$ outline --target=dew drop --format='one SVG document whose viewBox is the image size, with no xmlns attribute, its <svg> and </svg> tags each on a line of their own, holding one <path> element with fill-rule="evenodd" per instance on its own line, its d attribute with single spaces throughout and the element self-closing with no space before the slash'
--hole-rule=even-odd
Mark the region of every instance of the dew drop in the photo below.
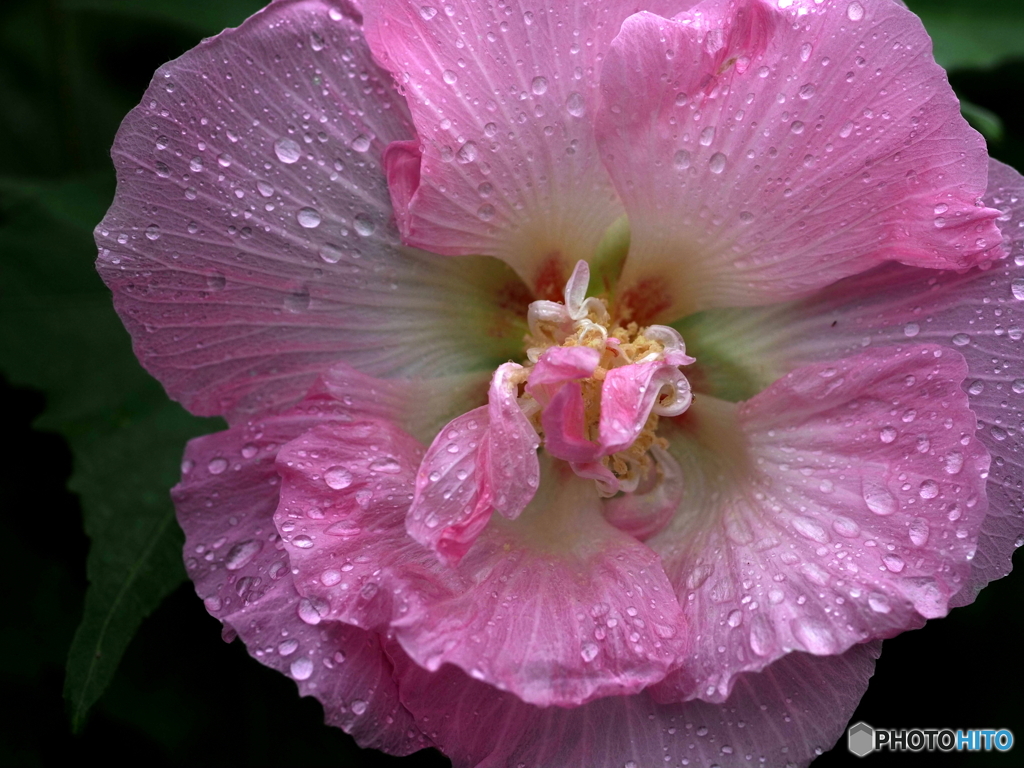
<svg viewBox="0 0 1024 768">
<path fill-rule="evenodd" d="M 808 617 L 795 618 L 791 623 L 791 627 L 794 637 L 810 652 L 817 655 L 829 655 L 835 652 L 836 646 L 835 639 L 830 629 L 822 621 Z"/>
<path fill-rule="evenodd" d="M 960 347 L 965 346 L 971 342 L 971 338 L 968 334 L 962 333 L 957 333 L 951 339 L 953 344 Z"/>
<path fill-rule="evenodd" d="M 372 461 L 368 468 L 374 472 L 388 474 L 396 474 L 402 472 L 402 466 L 397 460 L 391 457 L 383 457 Z"/>
<path fill-rule="evenodd" d="M 891 605 L 889 601 L 885 596 L 878 593 L 871 593 L 868 598 L 868 604 L 872 611 L 881 614 L 887 614 L 891 612 Z"/>
<path fill-rule="evenodd" d="M 207 468 L 210 474 L 217 475 L 225 471 L 228 467 L 228 463 L 226 459 L 218 457 L 213 459 L 208 463 Z"/>
<path fill-rule="evenodd" d="M 459 150 L 456 154 L 456 161 L 461 164 L 467 164 L 475 161 L 478 156 L 478 151 L 477 146 L 473 141 L 469 141 L 461 146 Z"/>
<path fill-rule="evenodd" d="M 339 466 L 333 466 L 324 473 L 324 482 L 331 488 L 335 490 L 340 490 L 348 487 L 353 483 L 353 478 L 351 474 L 345 467 Z"/>
<path fill-rule="evenodd" d="M 898 434 L 896 429 L 890 426 L 887 426 L 880 430 L 879 435 L 879 439 L 884 443 L 889 444 L 893 442 L 897 439 Z"/>
<path fill-rule="evenodd" d="M 712 155 L 709 161 L 709 170 L 715 174 L 721 174 L 725 169 L 727 158 L 723 153 L 718 152 Z"/>
<path fill-rule="evenodd" d="M 253 539 L 238 543 L 230 549 L 226 557 L 225 564 L 225 568 L 230 571 L 235 571 L 241 569 L 250 562 L 261 550 L 263 545 L 261 541 Z"/>
<path fill-rule="evenodd" d="M 445 70 L 442 75 L 444 82 L 450 85 L 452 85 L 456 83 L 458 79 L 458 75 L 455 71 L 451 70 Z"/>
<path fill-rule="evenodd" d="M 927 543 L 930 531 L 928 524 L 923 518 L 916 518 L 911 521 L 909 528 L 909 538 L 914 545 L 919 547 Z"/>
<path fill-rule="evenodd" d="M 548 90 L 548 82 L 546 78 L 541 76 L 533 78 L 531 85 L 531 89 L 534 95 L 542 95 Z"/>
<path fill-rule="evenodd" d="M 869 510 L 877 515 L 884 516 L 893 514 L 897 509 L 898 505 L 895 498 L 883 485 L 871 480 L 864 480 L 862 487 L 862 495 Z"/>
<path fill-rule="evenodd" d="M 923 499 L 929 500 L 938 496 L 939 492 L 939 485 L 933 480 L 929 479 L 921 482 L 919 489 L 919 496 Z"/>
<path fill-rule="evenodd" d="M 353 222 L 353 226 L 357 234 L 363 237 L 368 237 L 374 233 L 376 226 L 370 216 L 364 213 L 360 213 L 355 216 Z"/>
<path fill-rule="evenodd" d="M 309 207 L 304 207 L 297 212 L 297 219 L 299 224 L 304 228 L 310 229 L 318 227 L 321 222 L 321 215 L 316 209 Z"/>
<path fill-rule="evenodd" d="M 1024 278 L 1016 278 L 1011 281 L 1011 290 L 1013 297 L 1017 300 L 1024 301 Z"/>
<path fill-rule="evenodd" d="M 434 18 L 437 14 L 437 9 L 433 7 L 429 6 L 422 6 L 419 11 L 421 18 L 425 21 L 429 21 Z"/>
<path fill-rule="evenodd" d="M 353 150 L 360 153 L 365 153 L 371 148 L 371 142 L 370 138 L 363 134 L 359 134 L 351 141 L 350 145 Z"/>
<path fill-rule="evenodd" d="M 588 641 L 581 646 L 581 656 L 584 661 L 589 663 L 595 659 L 599 653 L 599 649 L 597 645 Z"/>
<path fill-rule="evenodd" d="M 897 573 L 901 572 L 905 566 L 905 562 L 898 555 L 890 554 L 883 557 L 883 563 L 889 572 Z"/>
<path fill-rule="evenodd" d="M 290 674 L 296 680 L 303 681 L 311 677 L 314 670 L 314 666 L 312 660 L 307 657 L 301 657 L 293 661 L 290 667 Z"/>
<path fill-rule="evenodd" d="M 574 91 L 568 95 L 566 102 L 566 109 L 573 117 L 582 117 L 585 112 L 586 106 L 584 97 L 580 92 Z"/>
<path fill-rule="evenodd" d="M 865 14 L 864 8 L 860 3 L 855 1 L 849 4 L 847 8 L 847 15 L 850 20 L 856 22 L 862 20 Z"/>
<path fill-rule="evenodd" d="M 840 516 L 834 519 L 832 525 L 833 529 L 840 535 L 849 538 L 853 538 L 858 536 L 860 531 L 859 525 L 854 521 L 848 518 Z"/>
<path fill-rule="evenodd" d="M 904 335 L 909 338 L 915 337 L 919 334 L 920 330 L 920 326 L 916 323 L 907 323 L 904 327 Z"/>
<path fill-rule="evenodd" d="M 282 162 L 286 164 L 292 164 L 298 161 L 301 156 L 301 149 L 298 143 L 290 138 L 284 137 L 277 140 L 274 144 L 274 148 L 277 158 Z"/>
<path fill-rule="evenodd" d="M 282 656 L 287 656 L 292 654 L 298 649 L 299 645 L 298 641 L 293 638 L 289 638 L 280 643 L 277 648 L 278 653 Z"/>
<path fill-rule="evenodd" d="M 684 170 L 690 167 L 691 161 L 691 154 L 686 150 L 678 150 L 674 156 L 674 164 L 677 169 Z"/>
<path fill-rule="evenodd" d="M 365 700 L 356 700 L 352 701 L 350 707 L 352 711 L 355 715 L 359 716 L 363 714 L 367 711 L 368 704 Z"/>
<path fill-rule="evenodd" d="M 152 241 L 159 239 L 161 233 L 159 226 L 155 224 L 151 224 L 146 228 L 145 232 L 146 238 Z"/>
</svg>

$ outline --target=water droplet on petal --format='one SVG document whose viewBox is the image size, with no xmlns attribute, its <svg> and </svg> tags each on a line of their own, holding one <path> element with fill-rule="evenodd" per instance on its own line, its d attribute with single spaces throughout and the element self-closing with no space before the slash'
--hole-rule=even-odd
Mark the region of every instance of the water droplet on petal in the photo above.
<svg viewBox="0 0 1024 768">
<path fill-rule="evenodd" d="M 353 222 L 353 226 L 357 234 L 364 237 L 368 237 L 374 233 L 376 226 L 370 216 L 364 213 L 360 213 L 355 216 Z"/>
<path fill-rule="evenodd" d="M 898 509 L 898 504 L 894 496 L 881 484 L 871 480 L 864 480 L 862 487 L 862 495 L 869 510 L 878 515 L 884 516 L 893 514 Z"/>
<path fill-rule="evenodd" d="M 301 657 L 292 662 L 290 666 L 290 674 L 296 680 L 303 681 L 309 678 L 312 674 L 314 670 L 314 666 L 312 660 L 307 657 Z"/>
<path fill-rule="evenodd" d="M 1024 278 L 1016 278 L 1011 281 L 1011 290 L 1013 297 L 1017 300 L 1024 301 Z"/>
<path fill-rule="evenodd" d="M 566 108 L 570 115 L 577 117 L 581 117 L 584 115 L 586 106 L 584 96 L 577 91 L 573 91 L 568 96 L 566 103 Z"/>
<path fill-rule="evenodd" d="M 284 137 L 277 140 L 274 144 L 274 149 L 277 156 L 280 161 L 286 164 L 292 164 L 298 161 L 301 157 L 301 148 L 297 142 L 290 138 Z"/>
<path fill-rule="evenodd" d="M 726 156 L 722 153 L 718 152 L 711 156 L 709 163 L 709 170 L 715 174 L 721 174 L 725 168 L 727 160 Z"/>
<path fill-rule="evenodd" d="M 548 90 L 548 82 L 546 78 L 541 76 L 533 78 L 531 85 L 531 89 L 534 95 L 542 95 Z"/>
<path fill-rule="evenodd" d="M 321 215 L 316 209 L 309 207 L 304 207 L 298 211 L 297 216 L 298 223 L 303 227 L 309 229 L 318 227 L 321 222 Z"/>
<path fill-rule="evenodd" d="M 339 466 L 333 466 L 324 473 L 324 482 L 331 488 L 335 490 L 340 490 L 346 488 L 352 484 L 353 478 L 351 474 L 345 467 Z"/>
<path fill-rule="evenodd" d="M 932 499 L 939 495 L 939 485 L 933 480 L 928 479 L 922 482 L 919 489 L 919 494 L 922 499 Z"/>
<path fill-rule="evenodd" d="M 371 141 L 367 136 L 360 134 L 353 139 L 350 145 L 353 150 L 360 153 L 365 153 L 370 149 Z"/>
<path fill-rule="evenodd" d="M 358 699 L 351 702 L 350 708 L 355 715 L 359 716 L 365 713 L 368 707 L 368 702 Z"/>
<path fill-rule="evenodd" d="M 226 459 L 218 457 L 213 459 L 208 463 L 207 468 L 210 473 L 216 475 L 225 471 L 228 467 L 228 463 Z"/>
<path fill-rule="evenodd" d="M 396 474 L 402 472 L 402 466 L 397 460 L 391 457 L 383 457 L 372 461 L 368 468 L 374 472 L 388 474 Z"/>
<path fill-rule="evenodd" d="M 856 22 L 861 20 L 864 18 L 865 12 L 864 8 L 860 2 L 854 1 L 847 6 L 847 15 L 850 20 Z"/>
<path fill-rule="evenodd" d="M 238 543 L 231 548 L 228 553 L 225 562 L 225 568 L 230 571 L 239 570 L 249 563 L 261 550 L 263 545 L 261 541 L 253 539 Z"/>
</svg>

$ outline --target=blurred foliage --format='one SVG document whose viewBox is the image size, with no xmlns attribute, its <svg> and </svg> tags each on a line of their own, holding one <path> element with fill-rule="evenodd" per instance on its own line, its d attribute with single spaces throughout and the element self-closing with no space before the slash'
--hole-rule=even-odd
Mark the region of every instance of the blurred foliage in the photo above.
<svg viewBox="0 0 1024 768">
<path fill-rule="evenodd" d="M 9 616 L 0 633 L 0 682 L 17 706 L 0 728 L 0 764 L 65 764 L 69 757 L 142 760 L 152 765 L 339 763 L 345 765 L 444 766 L 448 761 L 431 752 L 400 760 L 358 750 L 347 735 L 321 726 L 319 704 L 297 698 L 292 682 L 251 662 L 239 644 L 225 645 L 183 576 L 181 541 L 166 490 L 176 481 L 182 446 L 189 437 L 218 428 L 218 422 L 186 415 L 138 365 L 106 291 L 93 270 L 92 229 L 113 197 L 113 171 L 107 154 L 120 119 L 136 104 L 156 67 L 258 9 L 259 0 L 4 0 L 0 5 L 0 362 L 3 434 L 16 451 L 0 468 L 5 491 L 9 573 Z M 986 589 L 976 604 L 922 630 L 888 641 L 875 679 L 855 719 L 900 726 L 1009 727 L 1024 739 L 1016 642 L 1024 629 L 1017 606 L 1024 579 L 1018 574 Z M 1024 168 L 1024 59 L 1024 11 L 1019 0 L 907 0 L 934 34 L 936 57 L 949 68 L 969 120 L 989 138 L 992 155 Z M 919 755 L 900 757 L 905 762 L 985 764 L 993 755 Z M 832 766 L 853 761 L 840 746 L 816 765 Z M 69 720 L 83 732 L 73 737 Z M 890 756 L 871 756 L 881 766 Z"/>
<path fill-rule="evenodd" d="M 959 0 L 906 0 L 906 5 L 921 17 L 933 40 L 936 60 L 947 69 L 971 67 L 989 67 L 1007 58 L 1024 55 L 1024 19 L 1020 0 L 976 0 L 970 3 Z"/>
</svg>

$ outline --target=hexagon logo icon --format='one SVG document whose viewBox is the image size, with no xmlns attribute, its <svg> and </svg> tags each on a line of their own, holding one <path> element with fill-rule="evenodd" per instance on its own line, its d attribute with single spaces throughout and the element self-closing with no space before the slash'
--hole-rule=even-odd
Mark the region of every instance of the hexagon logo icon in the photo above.
<svg viewBox="0 0 1024 768">
<path fill-rule="evenodd" d="M 859 757 L 863 757 L 874 751 L 874 729 L 864 722 L 860 722 L 848 728 L 848 750 L 853 754 Z"/>
</svg>

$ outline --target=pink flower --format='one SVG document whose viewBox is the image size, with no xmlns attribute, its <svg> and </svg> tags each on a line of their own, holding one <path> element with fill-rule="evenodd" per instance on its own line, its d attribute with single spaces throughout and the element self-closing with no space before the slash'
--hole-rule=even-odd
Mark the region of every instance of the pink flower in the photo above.
<svg viewBox="0 0 1024 768">
<path fill-rule="evenodd" d="M 473 2 L 283 0 L 162 68 L 115 140 L 119 192 L 97 235 L 100 268 L 143 363 L 194 414 L 226 416 L 230 429 L 190 442 L 174 498 L 186 536 L 185 565 L 207 607 L 260 661 L 289 675 L 361 744 L 401 755 L 435 744 L 459 766 L 529 765 L 553 768 L 707 764 L 805 764 L 834 743 L 866 687 L 881 640 L 970 602 L 986 583 L 1005 574 L 1022 528 L 1019 432 L 1024 388 L 1019 350 L 1024 259 L 1014 235 L 1024 224 L 1022 177 L 987 158 L 983 140 L 965 124 L 919 20 L 893 0 L 614 0 L 568 3 Z"/>
</svg>

